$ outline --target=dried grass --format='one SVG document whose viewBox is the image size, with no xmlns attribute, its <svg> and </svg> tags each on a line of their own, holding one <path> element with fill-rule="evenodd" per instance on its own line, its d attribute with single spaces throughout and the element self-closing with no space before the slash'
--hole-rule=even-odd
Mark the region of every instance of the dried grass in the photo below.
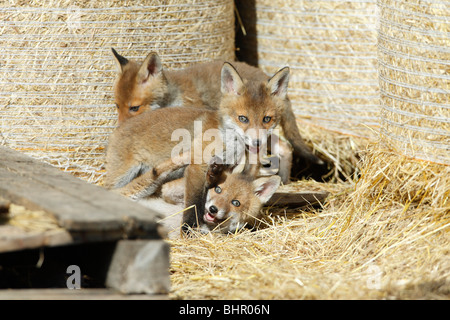
<svg viewBox="0 0 450 320">
<path fill-rule="evenodd" d="M 162 3 L 152 0 L 140 1 L 138 6 L 135 1 L 121 0 L 93 1 L 79 0 L 11 1 L 0 2 L 0 87 L 0 144 L 8 146 L 55 165 L 90 182 L 100 183 L 103 175 L 104 154 L 107 138 L 116 124 L 117 117 L 113 97 L 112 86 L 116 68 L 109 48 L 113 47 L 131 59 L 141 59 L 151 51 L 157 51 L 161 56 L 166 67 L 173 69 L 182 68 L 193 62 L 206 61 L 216 58 L 232 59 L 234 55 L 234 16 L 232 0 L 202 0 L 169 0 Z"/>
<path fill-rule="evenodd" d="M 192 238 L 169 240 L 172 246 L 171 263 L 172 297 L 180 299 L 448 299 L 450 295 L 450 167 L 413 160 L 396 154 L 381 144 L 362 142 L 356 145 L 354 139 L 335 134 L 335 141 L 327 132 L 329 144 L 346 142 L 362 149 L 362 161 L 358 163 L 360 178 L 353 181 L 323 184 L 301 181 L 294 183 L 292 187 L 301 189 L 316 188 L 331 191 L 332 195 L 322 209 L 312 210 L 298 210 L 294 213 L 280 211 L 273 208 L 266 209 L 266 226 L 255 232 L 245 231 L 231 235 L 208 234 Z M 341 154 L 341 158 L 351 158 L 355 152 Z"/>
<path fill-rule="evenodd" d="M 376 1 L 345 1 L 323 0 L 314 1 L 300 0 L 256 0 L 237 3 L 246 36 L 241 37 L 238 52 L 242 58 L 260 67 L 269 74 L 273 74 L 280 66 L 287 65 L 291 68 L 291 74 L 289 95 L 295 112 L 302 121 L 319 125 L 329 130 L 366 137 L 374 137 L 372 128 L 379 128 L 379 91 L 377 69 L 377 25 Z"/>
</svg>

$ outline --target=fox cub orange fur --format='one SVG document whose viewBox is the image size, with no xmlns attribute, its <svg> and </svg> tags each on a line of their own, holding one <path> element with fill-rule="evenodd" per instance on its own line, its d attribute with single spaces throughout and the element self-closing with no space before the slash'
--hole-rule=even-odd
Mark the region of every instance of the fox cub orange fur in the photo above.
<svg viewBox="0 0 450 320">
<path fill-rule="evenodd" d="M 214 157 L 208 167 L 204 181 L 204 208 L 201 215 L 190 217 L 196 221 L 190 223 L 189 227 L 194 226 L 198 224 L 200 232 L 205 233 L 212 231 L 226 233 L 232 233 L 245 227 L 250 228 L 255 227 L 260 220 L 261 216 L 260 212 L 263 205 L 269 200 L 280 185 L 281 179 L 279 176 L 275 176 L 263 177 L 256 179 L 251 175 L 241 172 L 233 172 L 233 166 L 223 164 L 220 158 Z"/>
<path fill-rule="evenodd" d="M 266 81 L 258 82 L 244 81 L 230 63 L 225 63 L 222 68 L 219 83 L 219 89 L 222 95 L 216 111 L 202 109 L 197 107 L 160 108 L 129 119 L 116 128 L 109 140 L 107 155 L 105 186 L 133 199 L 144 198 L 157 192 L 162 184 L 182 176 L 184 170 L 185 184 L 185 207 L 195 205 L 199 211 L 203 211 L 204 203 L 204 182 L 209 160 L 214 156 L 219 156 L 228 163 L 228 150 L 233 150 L 232 164 L 240 163 L 246 154 L 258 154 L 267 145 L 267 134 L 263 137 L 255 136 L 255 131 L 261 131 L 270 134 L 279 123 L 283 98 L 287 90 L 288 69 L 283 69 Z M 187 131 L 194 149 L 189 149 L 188 156 L 184 153 L 174 156 L 187 160 L 188 165 L 183 161 L 177 164 L 172 153 L 179 141 L 172 141 L 172 133 L 178 129 L 183 129 Z M 197 151 L 204 152 L 209 143 L 203 137 L 209 129 L 215 129 L 219 134 L 218 138 L 223 145 L 224 154 L 203 154 L 200 162 L 195 162 Z M 195 226 L 195 210 L 187 210 L 182 220 L 189 226 Z M 195 123 L 201 124 L 201 132 L 196 132 Z M 195 150 L 196 144 L 200 146 L 200 150 Z M 259 162 L 253 165 L 258 166 Z"/>
</svg>

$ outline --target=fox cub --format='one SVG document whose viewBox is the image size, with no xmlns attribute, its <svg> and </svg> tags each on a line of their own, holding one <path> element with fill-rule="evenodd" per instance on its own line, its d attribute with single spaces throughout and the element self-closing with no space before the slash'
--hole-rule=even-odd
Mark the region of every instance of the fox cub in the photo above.
<svg viewBox="0 0 450 320">
<path fill-rule="evenodd" d="M 204 63 L 199 63 L 185 69 L 172 71 L 164 70 L 159 56 L 155 53 L 150 53 L 141 64 L 123 57 L 112 49 L 119 72 L 119 75 L 114 84 L 114 90 L 120 125 L 129 118 L 147 111 L 165 107 L 178 107 L 183 106 L 219 110 L 223 96 L 219 79 L 224 61 L 216 61 Z M 322 160 L 313 154 L 300 135 L 290 101 L 287 95 L 287 84 L 289 80 L 289 68 L 285 67 L 277 73 L 283 72 L 286 76 L 278 78 L 277 90 L 273 91 L 268 95 L 261 94 L 258 88 L 260 84 L 274 79 L 269 77 L 259 69 L 240 62 L 232 62 L 234 66 L 246 85 L 256 87 L 253 93 L 262 105 L 266 105 L 268 99 L 280 106 L 277 116 L 285 137 L 293 148 L 294 158 L 297 167 L 296 172 L 302 171 L 306 175 L 314 175 L 318 177 L 326 171 L 326 166 Z M 254 116 L 266 117 L 263 108 L 248 108 L 242 100 L 240 105 L 234 103 L 235 113 L 239 112 L 242 120 L 249 119 L 252 110 L 258 113 Z M 290 153 L 289 147 L 282 143 L 278 145 L 282 152 Z M 253 138 L 251 142 L 257 147 L 258 139 Z M 265 120 L 270 121 L 269 115 Z M 310 165 L 313 169 L 306 169 Z M 287 182 L 284 177 L 283 182 Z"/>
<path fill-rule="evenodd" d="M 197 225 L 200 232 L 205 233 L 212 231 L 224 233 L 232 233 L 245 227 L 250 228 L 255 227 L 260 220 L 262 206 L 269 200 L 280 185 L 281 179 L 279 176 L 275 176 L 263 177 L 256 179 L 251 175 L 241 172 L 237 173 L 233 172 L 233 166 L 223 164 L 220 158 L 214 157 L 209 165 L 205 179 L 203 196 L 204 208 L 202 214 L 191 218 L 196 222 L 189 225 L 184 225 L 183 228 L 191 227 Z"/>
<path fill-rule="evenodd" d="M 170 108 L 163 108 L 144 113 L 138 117 L 133 117 L 115 129 L 110 137 L 107 151 L 105 184 L 107 188 L 114 189 L 126 196 L 137 199 L 151 195 L 161 184 L 182 175 L 183 166 L 176 167 L 174 163 L 179 162 L 195 165 L 206 165 L 213 155 L 221 156 L 228 163 L 240 163 L 246 153 L 251 154 L 258 165 L 261 151 L 266 147 L 267 137 L 279 123 L 280 106 L 275 99 L 269 99 L 268 96 L 285 95 L 287 82 L 279 79 L 287 77 L 286 69 L 282 69 L 268 81 L 257 85 L 252 82 L 245 84 L 232 65 L 225 63 L 222 69 L 220 83 L 223 96 L 217 111 L 186 107 Z M 191 148 L 185 148 L 188 152 L 179 156 L 178 162 L 172 151 L 179 143 L 173 140 L 173 133 L 181 129 L 187 131 Z M 215 145 L 223 145 L 223 154 L 214 154 L 215 148 L 206 148 L 210 146 L 205 135 L 215 131 L 217 135 Z M 232 156 L 228 156 L 228 150 L 233 150 Z M 194 177 L 202 173 L 192 173 Z"/>
<path fill-rule="evenodd" d="M 193 209 L 185 211 L 183 215 L 183 224 L 188 227 L 197 227 L 197 216 L 204 216 L 205 203 L 204 192 L 205 177 L 210 159 L 215 156 L 219 156 L 228 164 L 238 164 L 249 155 L 255 155 L 257 162 L 249 165 L 256 168 L 260 165 L 259 155 L 267 144 L 267 137 L 280 122 L 280 104 L 269 96 L 281 98 L 286 92 L 287 81 L 282 80 L 288 76 L 286 69 L 282 69 L 267 81 L 257 83 L 251 82 L 245 83 L 231 64 L 226 63 L 222 67 L 220 81 L 220 90 L 223 96 L 217 111 L 189 107 L 163 108 L 144 113 L 138 117 L 132 117 L 115 129 L 109 140 L 107 154 L 105 186 L 133 199 L 138 200 L 154 194 L 159 191 L 162 184 L 184 176 L 184 204 L 186 208 L 195 205 L 197 212 Z M 173 139 L 173 133 L 182 128 L 188 135 L 189 148 L 182 152 L 174 154 L 173 150 L 180 143 Z M 209 140 L 204 137 L 213 130 L 216 134 L 214 142 L 223 145 L 222 152 L 210 147 Z M 264 132 L 259 136 L 255 136 L 255 131 Z M 211 218 L 213 214 L 210 209 L 208 217 Z M 228 150 L 233 150 L 230 158 Z M 233 226 L 240 226 L 235 221 Z M 228 181 L 235 181 L 233 177 Z"/>
</svg>

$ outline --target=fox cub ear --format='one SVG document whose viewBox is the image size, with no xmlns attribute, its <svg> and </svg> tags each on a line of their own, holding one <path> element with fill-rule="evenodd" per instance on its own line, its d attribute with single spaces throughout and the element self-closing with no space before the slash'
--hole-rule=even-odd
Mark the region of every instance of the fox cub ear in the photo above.
<svg viewBox="0 0 450 320">
<path fill-rule="evenodd" d="M 111 50 L 113 54 L 115 59 L 118 72 L 123 72 L 123 68 L 127 63 L 128 65 L 129 60 L 117 53 L 117 51 L 113 48 L 111 48 Z"/>
<path fill-rule="evenodd" d="M 141 82 L 146 82 L 149 78 L 151 76 L 153 77 L 157 76 L 162 73 L 162 64 L 159 55 L 156 53 L 152 52 L 147 55 L 139 70 L 137 75 L 137 79 Z"/>
<path fill-rule="evenodd" d="M 243 92 L 244 84 L 242 79 L 234 67 L 229 63 L 225 62 L 222 68 L 221 73 L 221 92 L 224 94 L 228 94 L 241 95 Z"/>
<path fill-rule="evenodd" d="M 272 95 L 275 96 L 282 98 L 286 98 L 288 87 L 289 77 L 290 71 L 289 67 L 285 67 L 281 69 L 278 72 L 270 78 L 267 85 Z"/>
<path fill-rule="evenodd" d="M 280 186 L 281 180 L 280 176 L 276 175 L 272 175 L 274 176 L 260 178 L 253 181 L 254 192 L 256 196 L 260 199 L 261 203 L 264 204 L 269 200 L 278 188 Z"/>
</svg>

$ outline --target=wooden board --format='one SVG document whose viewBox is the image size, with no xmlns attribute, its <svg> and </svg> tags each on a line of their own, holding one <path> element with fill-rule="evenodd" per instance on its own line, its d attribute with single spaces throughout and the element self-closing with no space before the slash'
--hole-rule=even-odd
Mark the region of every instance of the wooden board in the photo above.
<svg viewBox="0 0 450 320">
<path fill-rule="evenodd" d="M 0 225 L 0 253 L 13 251 L 33 248 L 37 248 L 45 246 L 57 246 L 74 243 L 74 239 L 70 233 L 63 229 L 59 229 L 39 232 L 40 231 L 29 232 L 15 226 L 7 225 Z"/>
<path fill-rule="evenodd" d="M 90 241 L 99 241 L 138 237 L 160 239 L 157 222 L 159 218 L 157 213 L 117 194 L 83 181 L 67 173 L 62 172 L 58 169 L 13 150 L 0 146 L 0 197 L 15 204 L 21 205 L 31 210 L 42 210 L 51 214 L 56 218 L 60 227 L 65 229 L 68 233 L 50 234 L 35 236 L 34 246 L 39 246 L 42 242 L 47 243 L 53 242 L 60 244 L 62 240 L 79 242 Z M 34 242 L 29 239 L 27 248 Z"/>
</svg>

